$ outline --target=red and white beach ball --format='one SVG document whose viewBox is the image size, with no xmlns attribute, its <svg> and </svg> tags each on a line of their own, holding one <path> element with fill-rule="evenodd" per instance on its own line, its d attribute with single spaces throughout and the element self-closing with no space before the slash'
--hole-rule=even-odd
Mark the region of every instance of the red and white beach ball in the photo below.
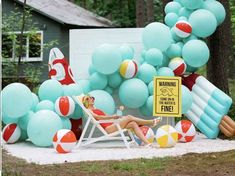
<svg viewBox="0 0 235 176">
<path fill-rule="evenodd" d="M 58 114 L 61 116 L 68 116 L 72 114 L 73 114 L 73 113 L 75 109 L 75 104 L 72 98 L 68 96 L 64 96 L 60 97 L 56 100 L 55 105 L 55 110 L 57 113 Z"/>
<path fill-rule="evenodd" d="M 146 126 L 141 126 L 140 128 L 143 134 L 146 138 L 148 141 L 148 142 L 153 143 L 155 138 L 155 136 L 153 131 L 150 127 Z M 141 140 L 135 135 L 134 134 L 134 138 L 137 144 L 138 143 L 139 145 L 143 145 L 145 144 L 141 141 L 143 140 Z"/>
<path fill-rule="evenodd" d="M 182 58 L 177 57 L 177 58 L 172 59 L 169 63 L 168 67 L 173 70 L 174 74 L 177 76 L 183 75 L 185 73 L 187 66 L 185 62 Z"/>
<path fill-rule="evenodd" d="M 7 143 L 11 144 L 17 142 L 21 135 L 21 131 L 20 127 L 16 124 L 15 123 L 11 123 L 7 125 L 6 125 L 3 130 L 2 136 L 4 141 Z"/>
<path fill-rule="evenodd" d="M 119 70 L 120 73 L 122 77 L 127 78 L 125 79 L 133 78 L 136 74 L 138 70 L 138 68 L 136 62 L 132 60 L 124 60 L 121 64 Z"/>
<path fill-rule="evenodd" d="M 67 153 L 71 152 L 72 149 L 76 146 L 77 140 L 75 135 L 71 130 L 63 129 L 61 130 L 60 130 L 54 135 L 53 140 L 53 145 L 55 149 L 58 153 Z"/>
<path fill-rule="evenodd" d="M 192 32 L 192 27 L 190 23 L 186 21 L 182 20 L 181 20 L 177 22 L 174 27 L 174 30 L 177 36 L 182 37 L 180 38 L 185 38 L 190 36 Z"/>
<path fill-rule="evenodd" d="M 176 124 L 175 129 L 177 130 L 178 134 L 178 140 L 181 142 L 190 142 L 195 138 L 196 132 L 194 125 L 188 120 L 182 120 L 180 121 Z"/>
</svg>

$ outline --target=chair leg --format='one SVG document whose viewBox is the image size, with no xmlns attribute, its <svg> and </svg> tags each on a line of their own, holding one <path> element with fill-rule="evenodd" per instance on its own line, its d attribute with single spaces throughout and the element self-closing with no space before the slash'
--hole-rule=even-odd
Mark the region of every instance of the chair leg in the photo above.
<svg viewBox="0 0 235 176">
<path fill-rule="evenodd" d="M 77 145 L 76 144 L 76 148 L 79 148 L 81 145 L 83 139 L 85 135 L 91 120 L 90 117 L 87 121 L 82 133 Z"/>
<path fill-rule="evenodd" d="M 88 137 L 88 140 L 90 140 L 94 132 L 96 126 L 97 125 L 93 124 L 92 128 Z"/>
<path fill-rule="evenodd" d="M 116 125 L 118 129 L 125 144 L 128 150 L 129 148 L 130 150 L 130 146 L 121 128 L 119 124 L 116 124 Z"/>
</svg>

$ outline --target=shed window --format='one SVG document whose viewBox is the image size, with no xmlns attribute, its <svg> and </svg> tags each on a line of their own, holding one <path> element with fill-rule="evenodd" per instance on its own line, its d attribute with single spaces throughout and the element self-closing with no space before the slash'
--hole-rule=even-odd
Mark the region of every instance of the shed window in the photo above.
<svg viewBox="0 0 235 176">
<path fill-rule="evenodd" d="M 24 33 L 23 38 L 23 42 L 22 61 L 31 61 L 29 62 L 36 61 L 42 61 L 43 59 L 43 51 L 42 53 L 43 45 L 43 33 L 42 31 L 38 31 L 38 32 L 31 34 L 27 32 Z M 20 32 L 16 32 L 12 33 L 2 34 L 2 55 L 4 59 L 9 59 L 17 61 L 18 60 L 19 50 L 20 36 Z"/>
</svg>

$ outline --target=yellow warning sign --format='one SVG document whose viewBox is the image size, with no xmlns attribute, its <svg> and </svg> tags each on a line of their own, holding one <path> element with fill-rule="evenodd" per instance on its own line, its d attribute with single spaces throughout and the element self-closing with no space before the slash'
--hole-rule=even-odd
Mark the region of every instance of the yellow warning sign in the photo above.
<svg viewBox="0 0 235 176">
<path fill-rule="evenodd" d="M 182 106 L 181 100 L 182 102 L 181 93 L 181 77 L 154 77 L 154 87 L 153 112 L 153 116 L 177 117 L 181 117 L 181 104 Z"/>
</svg>

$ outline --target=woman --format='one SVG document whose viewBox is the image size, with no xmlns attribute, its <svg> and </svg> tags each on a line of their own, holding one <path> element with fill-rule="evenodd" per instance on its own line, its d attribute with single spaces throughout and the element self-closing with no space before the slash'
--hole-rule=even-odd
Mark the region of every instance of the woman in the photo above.
<svg viewBox="0 0 235 176">
<path fill-rule="evenodd" d="M 146 125 L 150 125 L 151 127 L 155 127 L 160 121 L 160 119 L 158 118 L 151 120 L 146 120 L 135 117 L 130 115 L 124 116 L 111 115 L 107 115 L 102 111 L 98 109 L 95 108 L 94 105 L 95 98 L 89 95 L 87 95 L 83 97 L 82 102 L 87 109 L 89 110 L 96 120 L 105 120 L 118 119 L 120 118 L 119 124 L 122 129 L 132 129 L 136 135 L 137 136 L 144 142 L 145 146 L 152 146 L 143 134 L 139 126 Z M 102 126 L 107 133 L 112 133 L 118 130 L 116 125 L 112 123 L 101 123 L 100 125 Z"/>
</svg>

